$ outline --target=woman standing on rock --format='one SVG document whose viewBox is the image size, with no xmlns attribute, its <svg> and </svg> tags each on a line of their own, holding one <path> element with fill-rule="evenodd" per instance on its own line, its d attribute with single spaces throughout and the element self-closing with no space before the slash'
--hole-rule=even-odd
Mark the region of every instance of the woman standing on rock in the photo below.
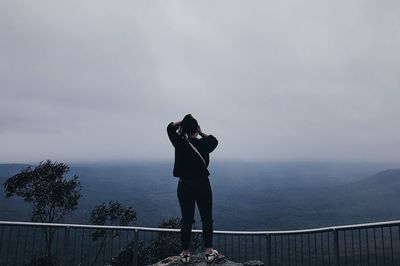
<svg viewBox="0 0 400 266">
<path fill-rule="evenodd" d="M 180 255 L 183 263 L 190 263 L 190 255 L 189 248 L 191 236 L 191 229 L 194 221 L 195 203 L 197 203 L 201 218 L 205 251 L 204 258 L 206 262 L 212 262 L 217 257 L 218 252 L 212 248 L 213 230 L 212 205 L 212 192 L 209 179 L 210 174 L 207 168 L 209 164 L 209 154 L 218 146 L 218 140 L 212 135 L 205 134 L 201 129 L 196 119 L 190 113 L 184 117 L 182 121 L 169 123 L 167 127 L 167 132 L 170 140 L 175 149 L 175 159 L 173 173 L 174 176 L 179 178 L 177 193 L 182 215 L 181 224 L 181 241 L 183 250 Z M 199 134 L 202 138 L 196 138 Z"/>
</svg>

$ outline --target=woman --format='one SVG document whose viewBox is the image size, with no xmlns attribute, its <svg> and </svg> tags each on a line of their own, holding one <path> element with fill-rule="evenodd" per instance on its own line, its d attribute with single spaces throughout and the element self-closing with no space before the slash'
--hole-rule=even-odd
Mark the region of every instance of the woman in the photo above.
<svg viewBox="0 0 400 266">
<path fill-rule="evenodd" d="M 189 247 L 190 243 L 192 225 L 194 221 L 195 203 L 196 202 L 201 216 L 205 254 L 204 258 L 206 262 L 212 262 L 217 257 L 218 252 L 212 248 L 213 229 L 212 208 L 212 192 L 208 176 L 210 175 L 207 167 L 209 164 L 209 154 L 217 147 L 218 143 L 217 139 L 212 135 L 205 134 L 201 129 L 196 119 L 189 113 L 181 121 L 169 123 L 167 127 L 168 136 L 172 144 L 175 148 L 175 159 L 173 173 L 174 176 L 179 178 L 177 190 L 177 194 L 181 209 L 182 216 L 181 223 L 181 239 L 183 252 L 180 254 L 182 262 L 189 263 L 190 259 Z M 196 138 L 199 134 L 202 138 Z"/>
</svg>

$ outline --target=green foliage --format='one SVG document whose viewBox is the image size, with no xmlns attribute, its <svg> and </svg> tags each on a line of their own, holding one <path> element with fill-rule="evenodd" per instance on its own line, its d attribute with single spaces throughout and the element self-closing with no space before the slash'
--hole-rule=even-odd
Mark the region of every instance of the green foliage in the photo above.
<svg viewBox="0 0 400 266">
<path fill-rule="evenodd" d="M 90 220 L 90 224 L 95 225 L 110 225 L 121 226 L 136 225 L 136 213 L 131 206 L 123 206 L 120 202 L 116 201 L 110 201 L 107 206 L 104 202 L 97 206 L 92 210 Z M 102 237 L 105 238 L 107 233 L 109 233 L 111 237 L 115 237 L 119 236 L 120 232 L 119 230 L 97 230 L 92 233 L 92 240 L 95 241 Z"/>
<path fill-rule="evenodd" d="M 92 210 L 90 220 L 90 224 L 97 225 L 113 225 L 126 226 L 130 224 L 136 222 L 136 212 L 130 207 L 123 206 L 120 202 L 116 201 L 110 201 L 107 206 L 104 202 L 96 207 Z"/>
<path fill-rule="evenodd" d="M 138 247 L 138 259 L 139 265 L 146 265 L 153 264 L 167 257 L 172 256 L 178 255 L 181 251 L 181 245 L 180 232 L 157 232 L 158 236 L 152 240 L 148 246 L 144 246 L 143 242 L 139 240 Z M 113 258 L 113 265 L 129 265 L 132 259 L 133 242 L 129 242 L 127 246 L 122 250 L 116 258 Z M 182 221 L 178 218 L 172 218 L 163 221 L 157 228 L 168 228 L 179 229 Z M 192 233 L 191 244 L 191 252 L 194 253 L 198 252 L 201 246 L 201 241 L 200 234 Z"/>
<path fill-rule="evenodd" d="M 159 232 L 158 237 L 153 240 L 147 249 L 149 254 L 151 254 L 151 261 L 156 262 L 166 257 L 167 257 L 179 254 L 182 250 L 181 247 L 181 243 L 180 232 L 175 233 L 167 232 Z M 177 218 L 172 218 L 163 221 L 158 227 L 161 228 L 172 228 L 179 229 L 181 226 L 181 219 Z M 192 233 L 191 236 L 191 248 L 193 253 L 199 248 L 201 244 L 200 234 Z"/>
<path fill-rule="evenodd" d="M 58 258 L 56 257 L 34 257 L 25 265 L 28 266 L 60 266 L 61 264 Z"/>
<path fill-rule="evenodd" d="M 120 202 L 116 201 L 109 201 L 108 206 L 104 202 L 97 206 L 92 210 L 90 220 L 90 224 L 95 225 L 114 225 L 121 226 L 136 225 L 136 213 L 131 206 L 123 206 Z M 96 250 L 96 256 L 90 265 L 95 265 L 100 254 L 103 249 L 104 249 L 108 242 L 112 242 L 115 237 L 120 237 L 120 230 L 109 229 L 107 230 L 101 229 L 99 230 L 95 230 L 92 234 L 92 241 L 99 241 L 101 245 L 97 245 Z"/>
<path fill-rule="evenodd" d="M 48 160 L 42 162 L 33 169 L 29 166 L 24 169 L 19 173 L 9 178 L 5 181 L 4 186 L 7 198 L 13 196 L 17 196 L 21 197 L 32 205 L 32 214 L 31 219 L 34 222 L 49 223 L 59 223 L 63 221 L 65 216 L 75 210 L 78 205 L 78 201 L 81 196 L 80 190 L 81 186 L 76 175 L 67 180 L 65 176 L 69 171 L 69 167 L 65 163 L 52 162 Z M 51 253 L 52 243 L 55 231 L 55 227 L 43 227 L 45 235 L 46 249 L 47 252 L 46 257 L 38 258 L 39 264 L 44 265 L 44 260 L 49 263 L 45 265 L 55 265 L 54 258 Z"/>
<path fill-rule="evenodd" d="M 52 162 L 49 160 L 41 163 L 33 169 L 29 166 L 17 174 L 11 177 L 5 181 L 4 185 L 6 197 L 17 196 L 22 197 L 27 202 L 32 203 L 32 221 L 37 222 L 46 222 L 50 223 L 55 222 L 59 223 L 63 221 L 65 215 L 75 210 L 78 205 L 78 201 L 81 196 L 80 191 L 80 184 L 76 175 L 75 175 L 68 181 L 65 176 L 69 172 L 69 167 L 63 163 Z"/>
</svg>

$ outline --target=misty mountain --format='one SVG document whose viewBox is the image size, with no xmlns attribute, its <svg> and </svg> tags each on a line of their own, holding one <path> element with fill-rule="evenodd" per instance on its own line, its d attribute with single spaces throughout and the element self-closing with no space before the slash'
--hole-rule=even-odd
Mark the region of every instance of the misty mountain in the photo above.
<svg viewBox="0 0 400 266">
<path fill-rule="evenodd" d="M 385 187 L 389 186 L 395 188 L 399 188 L 400 186 L 400 169 L 387 169 L 389 170 L 382 171 L 375 174 L 371 176 L 357 182 L 354 183 L 363 186 L 365 186 L 373 188 L 374 187 L 380 187 L 384 186 Z"/>
<path fill-rule="evenodd" d="M 393 165 L 371 164 L 305 163 L 259 163 L 213 162 L 210 166 L 210 180 L 213 191 L 215 229 L 238 230 L 289 229 L 388 220 L 400 218 L 400 207 L 397 203 L 400 199 L 400 169 L 380 171 L 384 169 L 393 168 Z M 71 165 L 70 175 L 78 175 L 82 185 L 82 197 L 77 211 L 67 217 L 67 222 L 88 223 L 90 212 L 94 206 L 104 201 L 117 200 L 133 207 L 138 215 L 138 224 L 145 226 L 158 226 L 164 218 L 181 216 L 176 193 L 178 179 L 172 176 L 172 162 L 163 163 L 77 164 Z M 0 192 L 0 220 L 29 220 L 29 205 L 18 198 L 5 198 L 3 188 Z M 13 164 L 1 164 L 0 169 L 0 180 L 3 184 L 7 178 L 23 169 L 27 165 Z M 197 208 L 196 210 L 196 225 L 201 226 Z"/>
</svg>

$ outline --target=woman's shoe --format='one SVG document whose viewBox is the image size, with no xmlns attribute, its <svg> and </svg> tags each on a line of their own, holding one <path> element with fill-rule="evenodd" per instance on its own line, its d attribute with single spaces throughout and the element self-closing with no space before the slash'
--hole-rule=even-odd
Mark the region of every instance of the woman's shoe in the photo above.
<svg viewBox="0 0 400 266">
<path fill-rule="evenodd" d="M 183 252 L 182 254 L 181 252 L 180 257 L 181 262 L 185 264 L 190 263 L 190 253 L 183 255 Z"/>
<path fill-rule="evenodd" d="M 205 253 L 204 259 L 206 263 L 210 263 L 212 262 L 216 259 L 218 254 L 219 254 L 217 250 L 213 249 L 211 254 L 209 254 Z"/>
</svg>

